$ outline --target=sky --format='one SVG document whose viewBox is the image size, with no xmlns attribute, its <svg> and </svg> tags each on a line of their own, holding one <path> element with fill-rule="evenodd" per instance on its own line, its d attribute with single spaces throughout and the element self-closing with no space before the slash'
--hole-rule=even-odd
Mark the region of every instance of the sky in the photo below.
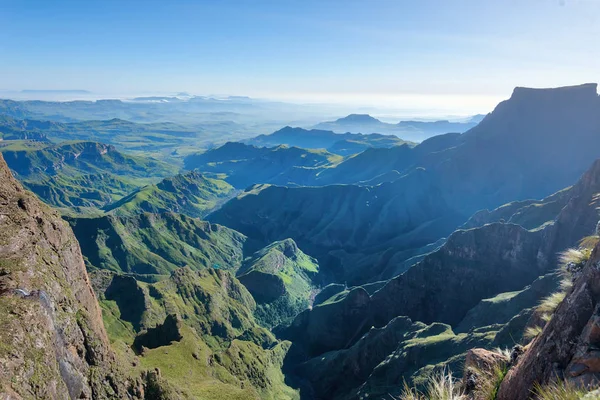
<svg viewBox="0 0 600 400">
<path fill-rule="evenodd" d="M 229 94 L 293 101 L 374 104 L 408 104 L 426 107 L 447 104 L 466 110 L 488 109 L 500 99 L 508 97 L 515 86 L 550 87 L 600 81 L 600 0 L 342 0 L 283 0 L 143 1 L 0 0 L 0 90 L 47 89 L 81 89 L 104 94 L 136 94 L 186 92 L 197 94 Z"/>
</svg>

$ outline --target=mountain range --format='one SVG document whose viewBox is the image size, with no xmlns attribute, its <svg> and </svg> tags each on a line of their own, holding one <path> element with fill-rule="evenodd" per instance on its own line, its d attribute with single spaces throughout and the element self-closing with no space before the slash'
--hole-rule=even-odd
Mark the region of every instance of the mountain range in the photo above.
<svg viewBox="0 0 600 400">
<path fill-rule="evenodd" d="M 207 150 L 198 148 L 183 158 L 184 170 L 144 154 L 131 155 L 109 144 L 86 141 L 56 143 L 46 127 L 20 116 L 1 143 L 0 184 L 0 320 L 7 331 L 0 340 L 0 396 L 11 398 L 176 399 L 410 399 L 417 393 L 452 384 L 455 397 L 473 399 L 538 399 L 544 391 L 578 399 L 600 385 L 598 311 L 600 296 L 598 214 L 600 186 L 600 101 L 595 83 L 552 89 L 516 88 L 511 96 L 466 132 L 446 132 L 414 144 L 386 135 L 357 135 L 288 128 L 241 143 L 231 142 Z M 1 103 L 13 115 L 60 106 Z M 343 123 L 373 124 L 372 117 L 355 115 Z M 249 99 L 235 99 L 238 104 L 253 105 Z M 63 217 L 39 199 L 61 209 Z M 102 103 L 80 107 L 98 110 Z M 75 105 L 64 105 L 73 114 Z"/>
<path fill-rule="evenodd" d="M 409 141 L 420 142 L 430 137 L 447 133 L 462 133 L 476 126 L 484 117 L 484 115 L 478 115 L 471 117 L 463 122 L 452 122 L 447 120 L 427 121 L 401 121 L 396 124 L 383 122 L 367 114 L 351 114 L 333 121 L 323 122 L 315 125 L 314 129 L 335 131 L 337 133 L 378 133 L 382 134 L 395 135 Z"/>
</svg>

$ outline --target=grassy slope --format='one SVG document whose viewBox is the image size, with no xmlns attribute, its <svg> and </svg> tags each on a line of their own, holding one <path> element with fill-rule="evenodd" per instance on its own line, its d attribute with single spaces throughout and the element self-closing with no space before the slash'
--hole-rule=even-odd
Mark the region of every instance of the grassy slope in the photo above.
<svg viewBox="0 0 600 400">
<path fill-rule="evenodd" d="M 302 252 L 291 239 L 272 243 L 272 244 L 256 252 L 250 259 L 246 260 L 238 273 L 239 279 L 251 292 L 259 304 L 255 314 L 258 320 L 270 327 L 289 322 L 300 312 L 309 307 L 311 299 L 316 287 L 313 280 L 320 270 L 316 260 Z M 269 291 L 274 292 L 267 297 Z M 278 288 L 284 289 L 277 293 Z"/>
<path fill-rule="evenodd" d="M 176 173 L 177 169 L 171 165 L 150 158 L 125 154 L 108 145 L 92 142 L 66 142 L 56 145 L 45 143 L 26 141 L 6 141 L 0 146 L 0 150 L 14 173 L 29 189 L 33 191 L 45 202 L 56 207 L 63 208 L 68 213 L 83 213 L 94 212 L 126 195 L 139 187 Z"/>
<path fill-rule="evenodd" d="M 208 178 L 196 172 L 190 172 L 165 179 L 157 184 L 146 186 L 124 198 L 106 207 L 105 210 L 117 215 L 130 215 L 145 212 L 159 213 L 164 212 L 178 212 L 193 217 L 203 217 L 213 209 L 233 195 L 234 190 L 232 186 L 221 180 Z"/>
<path fill-rule="evenodd" d="M 252 315 L 255 305 L 251 296 L 229 272 L 210 269 L 197 272 L 184 267 L 162 281 L 154 284 L 134 283 L 139 289 L 133 291 L 144 306 L 139 310 L 140 327 L 126 320 L 130 315 L 128 308 L 132 298 L 119 298 L 127 291 L 125 285 L 112 293 L 106 288 L 111 279 L 111 273 L 95 272 L 96 289 L 100 294 L 104 320 L 111 342 L 131 375 L 135 376 L 144 370 L 158 368 L 167 383 L 185 398 L 236 399 L 298 399 L 298 394 L 284 383 L 281 365 L 289 347 L 289 342 L 277 342 L 270 333 L 257 325 Z M 181 330 L 182 339 L 151 349 L 144 349 L 141 354 L 135 354 L 130 348 L 138 332 L 161 323 L 167 314 L 176 314 L 183 322 Z"/>
<path fill-rule="evenodd" d="M 124 273 L 158 275 L 167 274 L 176 269 L 187 265 L 195 269 L 211 267 L 235 270 L 240 266 L 243 258 L 242 249 L 246 239 L 243 235 L 227 228 L 196 219 L 173 213 L 157 214 L 144 214 L 127 217 L 105 216 L 94 218 L 70 218 L 69 220 L 81 246 L 84 257 L 89 268 L 95 269 L 100 268 Z"/>
</svg>

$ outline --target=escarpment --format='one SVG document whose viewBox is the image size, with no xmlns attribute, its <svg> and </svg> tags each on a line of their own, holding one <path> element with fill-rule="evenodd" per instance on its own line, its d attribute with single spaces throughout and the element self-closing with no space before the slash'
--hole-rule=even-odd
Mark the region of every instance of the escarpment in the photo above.
<svg viewBox="0 0 600 400">
<path fill-rule="evenodd" d="M 0 156 L 0 324 L 2 332 L 0 336 L 0 398 L 94 399 L 127 398 L 124 381 L 114 367 L 115 363 L 102 322 L 101 312 L 87 275 L 79 246 L 67 223 L 20 185 L 12 176 L 4 160 Z"/>
<path fill-rule="evenodd" d="M 600 342 L 600 246 L 596 246 L 590 259 L 579 276 L 574 277 L 574 287 L 558 307 L 549 322 L 519 358 L 518 362 L 508 373 L 503 381 L 497 399 L 504 400 L 523 398 L 535 390 L 536 386 L 551 383 L 556 380 L 564 380 L 580 387 L 598 387 L 600 383 L 600 353 L 598 349 Z"/>
</svg>

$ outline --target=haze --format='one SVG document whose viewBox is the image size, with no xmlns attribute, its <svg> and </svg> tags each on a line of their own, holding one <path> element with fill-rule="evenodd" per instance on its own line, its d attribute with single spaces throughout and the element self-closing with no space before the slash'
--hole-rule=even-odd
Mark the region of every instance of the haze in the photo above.
<svg viewBox="0 0 600 400">
<path fill-rule="evenodd" d="M 514 86 L 552 87 L 598 80 L 600 68 L 597 39 L 600 35 L 600 2 L 540 0 L 532 1 L 344 1 L 262 2 L 70 1 L 20 1 L 0 0 L 0 90 L 13 93 L 26 89 L 46 90 L 63 89 L 89 90 L 99 97 L 186 92 L 205 95 L 214 94 L 240 95 L 297 102 L 334 103 L 393 108 L 413 108 L 416 114 L 438 113 L 464 115 L 490 111 L 498 101 L 509 96 Z"/>
</svg>

